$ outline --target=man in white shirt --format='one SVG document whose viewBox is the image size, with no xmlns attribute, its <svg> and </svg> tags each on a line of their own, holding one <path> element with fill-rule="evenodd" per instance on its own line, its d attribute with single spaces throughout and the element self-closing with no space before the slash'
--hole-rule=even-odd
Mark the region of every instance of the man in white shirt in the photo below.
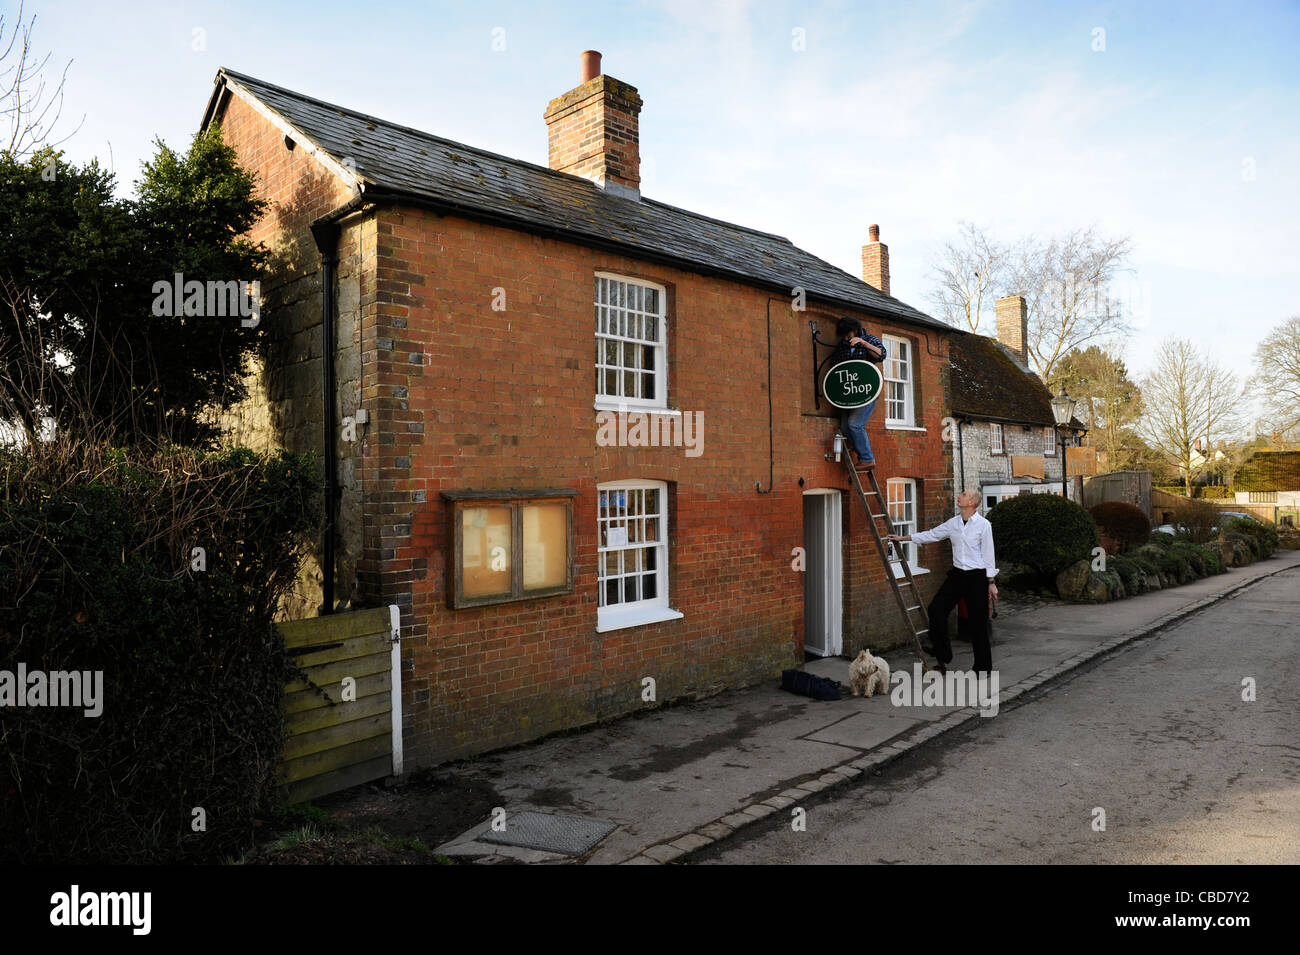
<svg viewBox="0 0 1300 955">
<path fill-rule="evenodd" d="M 981 499 L 978 492 L 967 490 L 957 496 L 960 514 L 929 531 L 920 531 L 907 536 L 887 535 L 890 541 L 910 540 L 922 545 L 946 539 L 951 541 L 953 552 L 953 568 L 928 607 L 931 644 L 941 672 L 945 672 L 952 655 L 948 634 L 948 616 L 963 597 L 970 617 L 975 671 L 988 673 L 992 667 L 988 622 L 990 600 L 997 597 L 995 578 L 998 572 L 995 562 L 992 526 L 977 510 Z"/>
</svg>

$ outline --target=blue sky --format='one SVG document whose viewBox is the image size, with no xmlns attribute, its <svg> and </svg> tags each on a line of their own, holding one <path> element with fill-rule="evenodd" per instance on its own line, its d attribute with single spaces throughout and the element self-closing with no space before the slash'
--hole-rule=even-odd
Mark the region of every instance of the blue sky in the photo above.
<svg viewBox="0 0 1300 955">
<path fill-rule="evenodd" d="M 641 117 L 642 191 L 650 197 L 779 234 L 856 275 L 869 223 L 878 222 L 890 251 L 894 296 L 928 309 L 928 256 L 966 218 L 1008 239 L 1089 225 L 1133 237 L 1133 271 L 1124 281 L 1143 307 L 1135 334 L 1117 345 L 1134 372 L 1143 372 L 1162 337 L 1192 337 L 1243 376 L 1249 372 L 1254 345 L 1274 326 L 1300 310 L 1300 3 L 738 2 L 556 3 L 87 3 L 34 0 L 37 45 L 61 62 L 72 57 L 64 116 L 86 121 L 65 149 L 75 162 L 98 156 L 129 187 L 156 136 L 182 148 L 195 130 L 220 65 L 479 147 L 546 164 L 546 102 L 577 85 L 580 50 L 601 50 L 605 72 L 636 86 L 645 102 Z"/>
</svg>

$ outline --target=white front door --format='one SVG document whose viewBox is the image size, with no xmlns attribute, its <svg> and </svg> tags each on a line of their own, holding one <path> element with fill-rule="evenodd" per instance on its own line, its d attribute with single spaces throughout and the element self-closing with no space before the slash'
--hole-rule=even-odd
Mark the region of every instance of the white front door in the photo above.
<svg viewBox="0 0 1300 955">
<path fill-rule="evenodd" d="M 836 656 L 842 652 L 842 555 L 841 493 L 834 489 L 817 489 L 804 492 L 805 610 L 804 619 L 805 651 L 821 656 Z"/>
</svg>

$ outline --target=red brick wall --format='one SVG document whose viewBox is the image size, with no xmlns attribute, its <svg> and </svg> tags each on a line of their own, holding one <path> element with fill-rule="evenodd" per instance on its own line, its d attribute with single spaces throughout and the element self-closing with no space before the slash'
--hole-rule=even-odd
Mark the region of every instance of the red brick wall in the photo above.
<svg viewBox="0 0 1300 955">
<path fill-rule="evenodd" d="M 340 447 L 344 488 L 341 556 L 356 558 L 357 591 L 370 604 L 397 603 L 403 611 L 403 714 L 409 765 L 430 765 L 642 708 L 641 678 L 655 678 L 658 703 L 766 679 L 802 658 L 804 580 L 791 567 L 793 548 L 803 545 L 802 491 L 823 486 L 845 490 L 845 652 L 896 645 L 904 633 L 885 575 L 841 466 L 823 460 L 838 423 L 807 412 L 809 312 L 791 312 L 789 300 L 749 287 L 487 225 L 411 210 L 380 209 L 343 231 L 340 295 L 340 362 L 356 361 L 361 403 L 373 418 L 358 445 Z M 311 346 L 319 337 L 319 262 L 306 225 L 348 199 L 347 191 L 300 148 L 286 151 L 280 131 L 237 99 L 223 117 L 226 136 L 274 206 L 253 235 L 273 245 L 285 311 L 265 389 L 281 442 L 318 447 L 319 365 Z M 575 489 L 575 593 L 458 611 L 447 607 L 448 513 L 442 490 L 544 488 Z M 597 448 L 595 440 L 593 274 L 599 270 L 649 280 L 668 288 L 669 404 L 684 411 L 704 411 L 704 454 L 689 458 L 681 448 Z M 626 478 L 669 481 L 670 602 L 685 618 L 607 633 L 596 633 L 596 484 Z M 940 437 L 948 362 L 946 337 L 856 313 L 875 334 L 906 334 L 916 339 L 919 371 L 918 414 L 927 431 L 886 431 L 882 408 L 868 425 L 881 481 L 901 475 L 922 481 L 922 527 L 951 516 L 951 453 Z M 773 480 L 769 493 L 768 326 L 770 305 Z M 339 417 L 353 409 L 349 375 L 340 373 Z M 946 568 L 947 552 L 936 550 L 924 562 L 938 572 Z M 491 309 L 496 287 L 506 290 L 506 310 Z M 941 575 L 921 577 L 926 598 Z"/>
<path fill-rule="evenodd" d="M 641 678 L 655 677 L 659 702 L 769 678 L 798 659 L 802 644 L 803 580 L 791 567 L 793 547 L 802 546 L 802 490 L 815 487 L 848 487 L 842 468 L 824 460 L 836 422 L 801 413 L 809 367 L 797 360 L 807 317 L 764 291 L 491 226 L 412 210 L 378 212 L 377 271 L 362 295 L 363 402 L 375 417 L 363 454 L 366 536 L 360 583 L 368 598 L 403 606 L 406 747 L 416 765 L 438 762 L 641 708 Z M 459 611 L 447 608 L 448 512 L 442 490 L 573 487 L 575 499 L 575 593 Z M 600 270 L 654 281 L 668 288 L 669 403 L 683 411 L 704 411 L 704 454 L 688 458 L 682 448 L 598 448 L 595 443 L 593 274 Z M 596 484 L 626 477 L 670 481 L 670 602 L 685 619 L 596 634 Z M 870 424 L 882 476 L 903 475 L 923 479 L 926 521 L 951 499 L 951 465 L 940 438 L 946 342 L 932 332 L 921 366 L 921 406 L 928 432 L 885 432 L 882 412 Z M 896 641 L 901 623 L 856 504 L 846 499 L 846 650 L 869 640 L 875 650 Z M 774 485 L 768 489 L 767 315 L 771 301 Z M 506 290 L 506 310 L 490 308 L 496 287 Z M 904 331 L 864 315 L 877 332 Z"/>
</svg>

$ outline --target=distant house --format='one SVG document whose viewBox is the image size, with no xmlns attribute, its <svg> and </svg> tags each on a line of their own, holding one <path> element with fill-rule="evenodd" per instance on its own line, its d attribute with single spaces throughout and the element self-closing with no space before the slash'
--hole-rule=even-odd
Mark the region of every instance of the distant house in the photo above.
<svg viewBox="0 0 1300 955">
<path fill-rule="evenodd" d="M 1236 503 L 1275 505 L 1279 510 L 1300 508 L 1300 451 L 1262 450 L 1252 455 L 1237 473 L 1233 486 Z"/>
<path fill-rule="evenodd" d="M 951 402 L 954 479 L 956 489 L 979 489 L 984 512 L 1003 499 L 1026 493 L 1061 493 L 1061 456 L 1051 405 L 1051 394 L 1040 378 L 1027 367 L 1027 308 L 1023 296 L 1009 296 L 996 302 L 998 338 L 979 335 L 954 336 L 951 342 Z M 1072 423 L 1082 432 L 1084 426 L 1075 419 Z M 1078 494 L 1071 484 L 1070 498 Z"/>
</svg>

